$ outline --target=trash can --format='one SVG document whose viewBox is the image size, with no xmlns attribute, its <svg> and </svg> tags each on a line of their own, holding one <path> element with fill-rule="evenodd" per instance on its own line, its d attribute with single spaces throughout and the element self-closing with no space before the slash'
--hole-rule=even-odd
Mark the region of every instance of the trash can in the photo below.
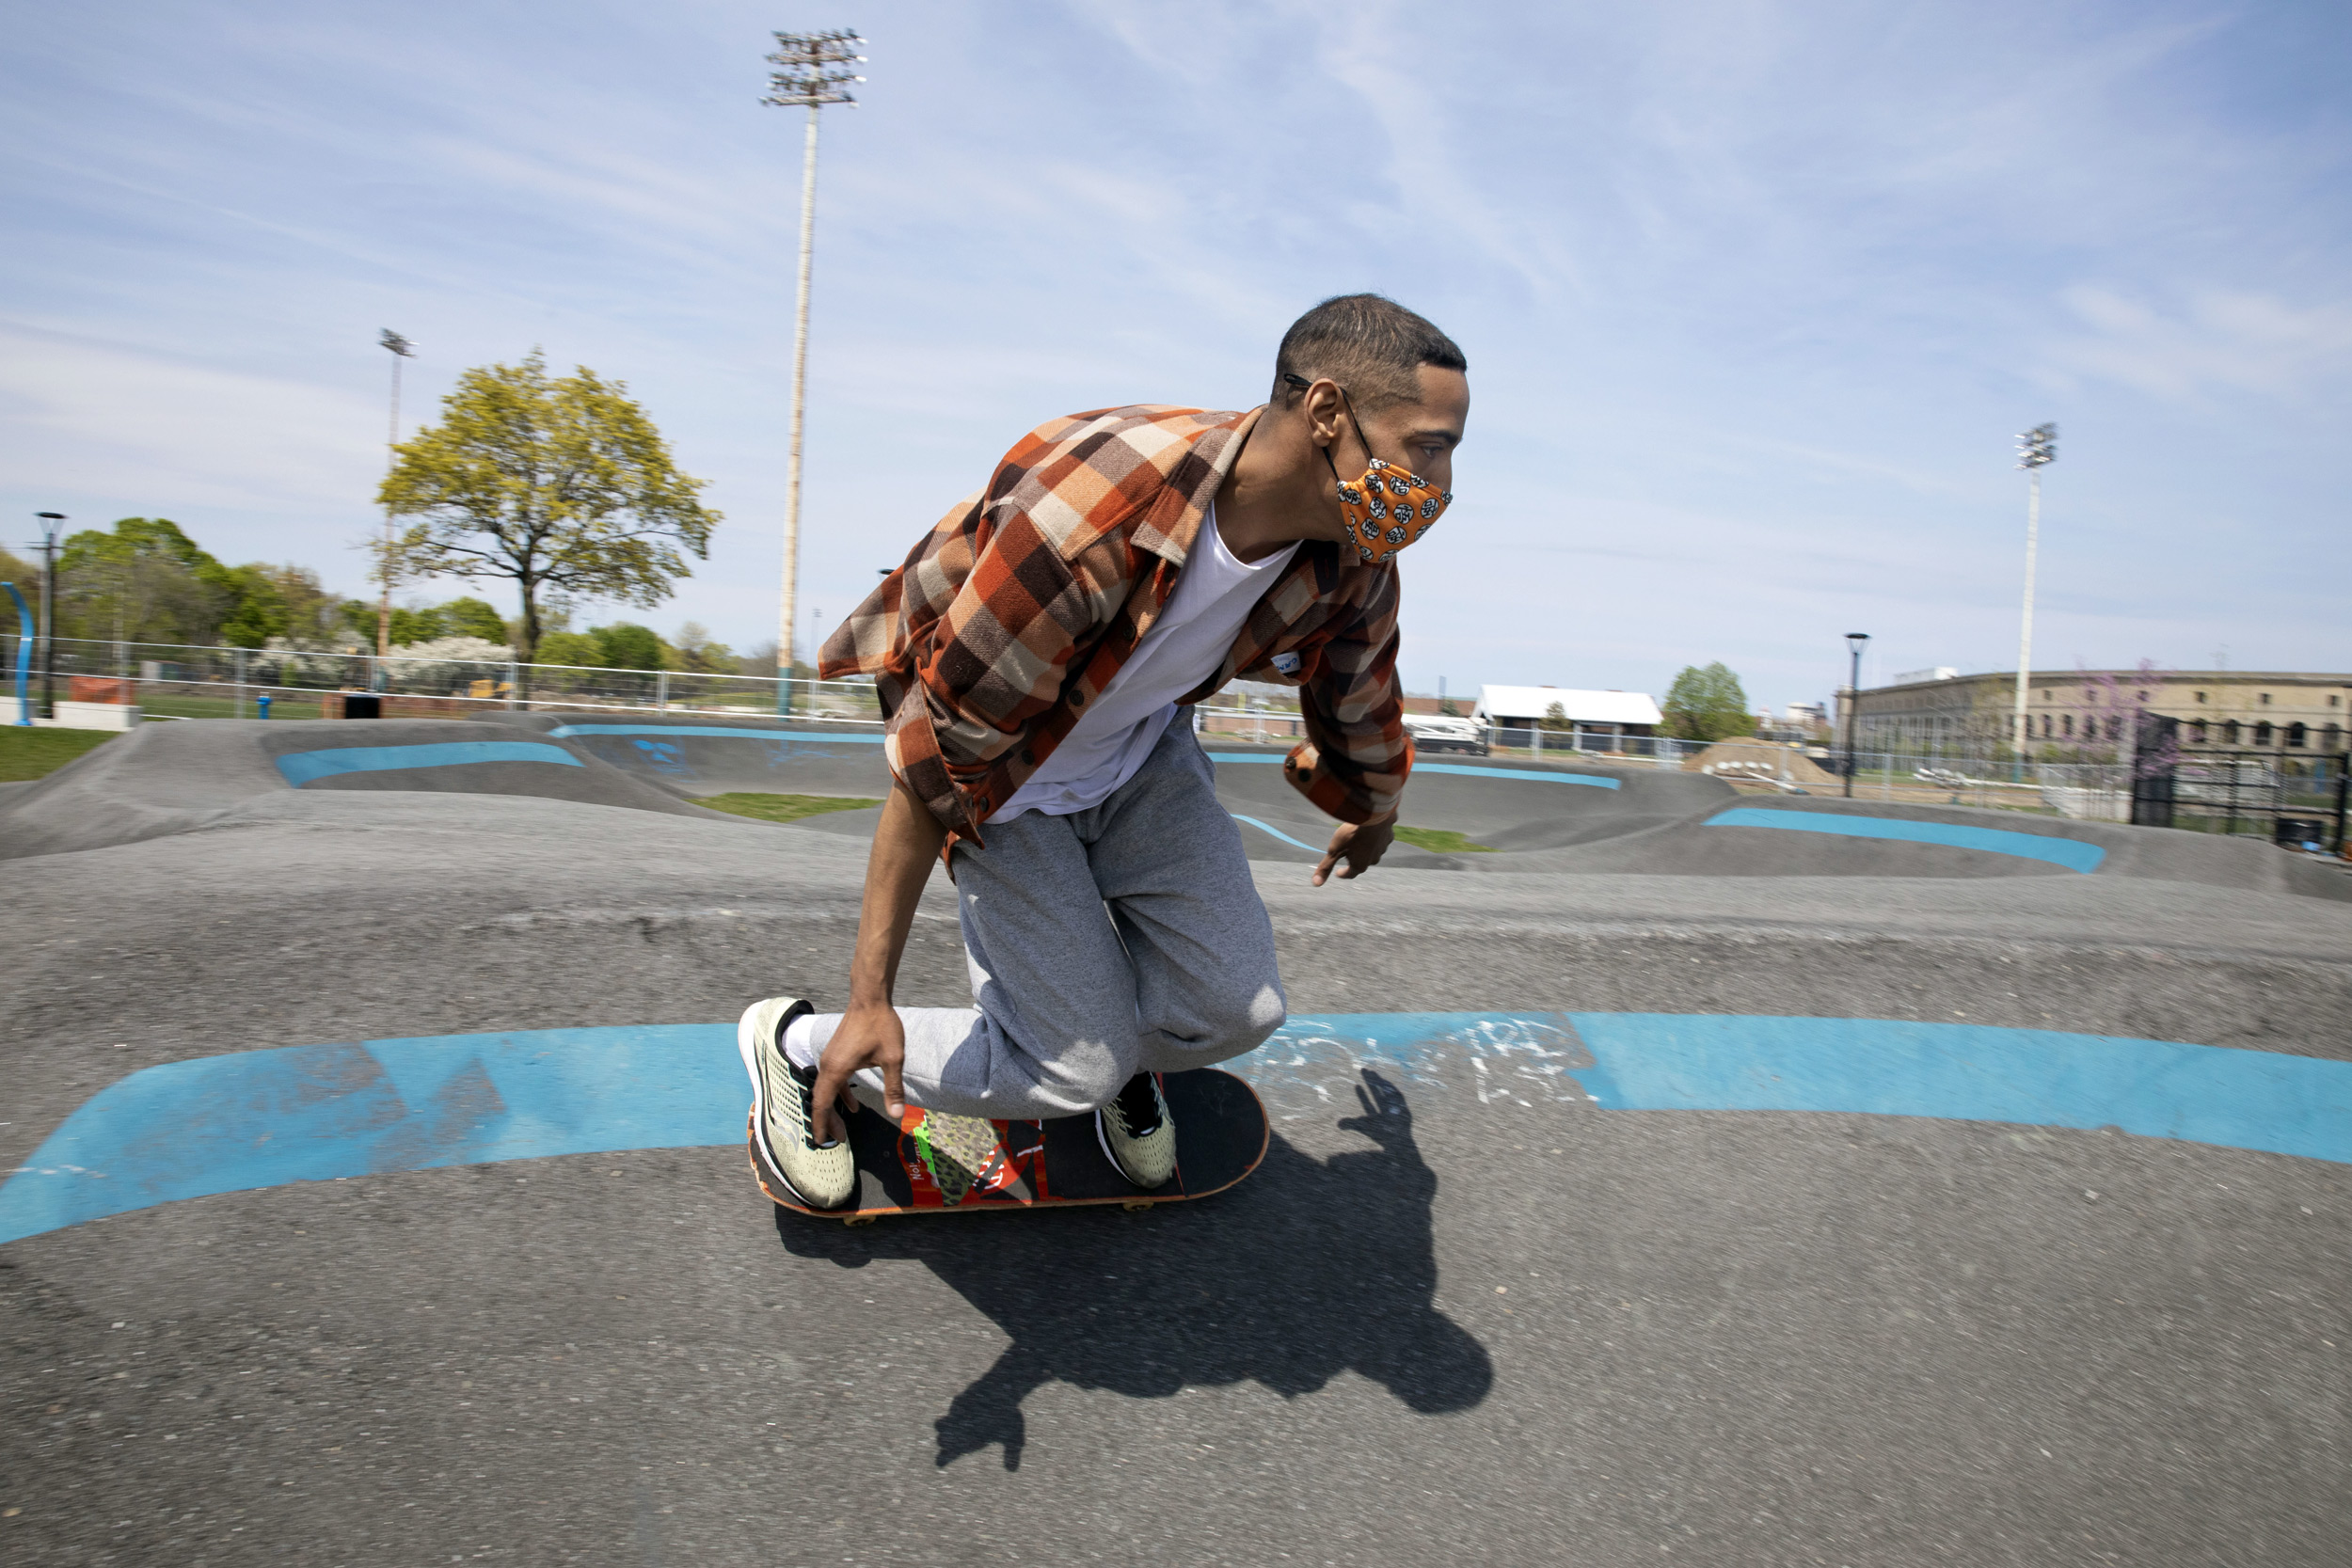
<svg viewBox="0 0 2352 1568">
<path fill-rule="evenodd" d="M 2274 843 L 2280 847 L 2315 851 L 2322 850 L 2327 825 L 2316 819 L 2281 816 L 2274 819 Z"/>
<path fill-rule="evenodd" d="M 348 691 L 342 694 L 342 717 L 346 719 L 377 719 L 381 717 L 381 697 L 377 693 Z"/>
</svg>

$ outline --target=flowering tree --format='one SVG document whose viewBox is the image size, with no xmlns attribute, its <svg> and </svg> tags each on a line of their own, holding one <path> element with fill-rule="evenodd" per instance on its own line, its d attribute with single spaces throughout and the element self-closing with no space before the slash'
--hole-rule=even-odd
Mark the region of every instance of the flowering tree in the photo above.
<svg viewBox="0 0 2352 1568">
<path fill-rule="evenodd" d="M 690 574 L 687 556 L 706 557 L 709 533 L 722 517 L 695 499 L 705 483 L 678 470 L 666 442 L 621 383 L 604 380 L 583 366 L 568 377 L 550 377 L 536 350 L 520 364 L 469 369 L 443 403 L 441 421 L 396 447 L 397 463 L 380 488 L 380 501 L 396 516 L 416 519 L 393 543 L 398 569 L 408 575 L 502 578 L 516 583 L 522 611 L 513 629 L 514 655 L 527 666 L 535 659 L 542 630 L 543 595 L 599 599 L 650 607 L 670 595 L 674 580 Z"/>
</svg>

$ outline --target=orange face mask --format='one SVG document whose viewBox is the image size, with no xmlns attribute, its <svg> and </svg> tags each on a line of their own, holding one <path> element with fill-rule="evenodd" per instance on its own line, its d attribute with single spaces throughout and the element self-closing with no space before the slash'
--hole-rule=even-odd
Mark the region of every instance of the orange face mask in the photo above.
<svg viewBox="0 0 2352 1568">
<path fill-rule="evenodd" d="M 1395 554 L 1421 537 L 1451 503 L 1452 494 L 1438 492 L 1427 482 L 1374 457 L 1364 475 L 1352 484 L 1339 480 L 1336 492 L 1351 529 L 1360 560 L 1368 564 L 1386 565 Z"/>
<path fill-rule="evenodd" d="M 1419 539 L 1452 502 L 1451 492 L 1440 493 L 1429 482 L 1374 456 L 1362 476 L 1352 483 L 1340 478 L 1328 446 L 1322 451 L 1334 478 L 1336 492 L 1360 561 L 1367 564 L 1387 565 L 1398 552 Z M 1304 390 L 1312 384 L 1296 374 L 1285 374 L 1286 383 Z M 1355 420 L 1351 403 L 1347 405 L 1351 420 Z M 1356 420 L 1359 438 L 1362 425 Z"/>
</svg>

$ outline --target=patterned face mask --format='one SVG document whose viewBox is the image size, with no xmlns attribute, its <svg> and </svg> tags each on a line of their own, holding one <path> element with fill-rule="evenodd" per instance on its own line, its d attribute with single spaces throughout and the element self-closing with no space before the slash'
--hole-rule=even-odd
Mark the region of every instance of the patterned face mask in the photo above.
<svg viewBox="0 0 2352 1568">
<path fill-rule="evenodd" d="M 1439 493 L 1428 482 L 1375 457 L 1363 476 L 1352 483 L 1339 479 L 1333 467 L 1337 494 L 1351 529 L 1360 560 L 1369 564 L 1385 565 L 1400 551 L 1422 536 L 1451 503 L 1452 493 Z"/>
<path fill-rule="evenodd" d="M 1340 477 L 1327 446 L 1322 451 L 1335 482 L 1336 492 L 1360 560 L 1366 564 L 1388 565 L 1398 552 L 1421 537 L 1454 499 L 1450 492 L 1440 493 L 1431 483 L 1375 456 L 1361 477 L 1351 483 Z M 1312 383 L 1293 373 L 1285 376 L 1286 383 L 1303 389 Z"/>
</svg>

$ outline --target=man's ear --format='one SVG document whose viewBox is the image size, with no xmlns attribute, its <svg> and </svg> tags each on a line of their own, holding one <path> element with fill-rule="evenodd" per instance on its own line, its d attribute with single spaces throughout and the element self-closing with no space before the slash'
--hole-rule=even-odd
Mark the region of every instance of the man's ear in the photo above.
<svg viewBox="0 0 2352 1568">
<path fill-rule="evenodd" d="M 1342 420 L 1346 412 L 1345 402 L 1336 382 L 1327 377 L 1316 379 L 1302 396 L 1300 407 L 1306 418 L 1311 440 L 1318 448 L 1327 448 L 1336 440 Z"/>
</svg>

